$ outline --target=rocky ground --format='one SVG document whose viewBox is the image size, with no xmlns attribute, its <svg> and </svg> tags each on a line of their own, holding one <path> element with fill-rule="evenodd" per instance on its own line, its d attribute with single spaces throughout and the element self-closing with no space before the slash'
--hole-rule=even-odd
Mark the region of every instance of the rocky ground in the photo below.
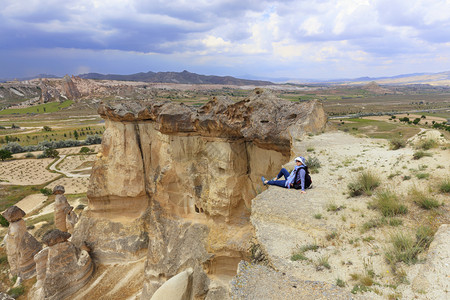
<svg viewBox="0 0 450 300">
<path fill-rule="evenodd" d="M 276 270 L 299 280 L 323 281 L 328 284 L 341 284 L 345 290 L 361 295 L 363 289 L 368 290 L 362 294 L 366 299 L 443 299 L 447 298 L 450 284 L 448 263 L 427 274 L 429 285 L 425 288 L 417 284 L 424 280 L 414 280 L 423 268 L 427 268 L 426 253 L 422 253 L 417 264 L 397 264 L 395 269 L 385 261 L 385 253 L 391 246 L 390 237 L 397 232 L 402 232 L 413 236 L 420 225 L 428 225 L 436 230 L 440 224 L 449 223 L 448 195 L 438 191 L 438 184 L 450 175 L 450 152 L 440 134 L 435 131 L 424 132 L 412 139 L 407 147 L 390 151 L 387 141 L 354 137 L 346 133 L 334 131 L 298 140 L 294 146 L 294 156 L 316 157 L 321 163 L 318 174 L 312 174 L 313 188 L 301 195 L 299 191 L 270 186 L 252 201 L 252 222 L 255 227 L 257 240 L 266 251 L 269 263 Z M 379 211 L 368 208 L 378 192 L 387 189 L 395 192 L 402 203 L 408 207 L 408 213 L 397 217 L 402 224 L 391 227 L 389 218 L 383 218 Z M 347 185 L 356 180 L 357 175 L 368 169 L 381 178 L 381 184 L 372 196 L 349 197 Z M 430 211 L 419 208 L 409 197 L 413 186 L 438 200 L 442 205 Z M 430 155 L 417 160 L 413 159 L 414 148 L 421 139 L 436 139 L 441 143 L 428 151 Z M 448 238 L 444 246 L 432 244 L 430 248 L 442 250 L 430 256 L 428 260 L 449 261 L 449 253 L 441 248 L 448 247 Z M 296 253 L 302 253 L 305 258 L 294 261 L 290 258 Z M 299 251 L 305 246 L 318 245 L 316 250 Z M 448 237 L 449 231 L 442 229 L 440 234 Z M 366 277 L 367 285 L 361 282 Z M 277 174 L 266 174 L 271 178 Z"/>
</svg>

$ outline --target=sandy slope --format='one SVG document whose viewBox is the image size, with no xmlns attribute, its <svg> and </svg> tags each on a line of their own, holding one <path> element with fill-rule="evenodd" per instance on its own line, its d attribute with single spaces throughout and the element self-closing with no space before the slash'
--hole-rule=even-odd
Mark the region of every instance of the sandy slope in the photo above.
<svg viewBox="0 0 450 300">
<path fill-rule="evenodd" d="M 366 196 L 349 198 L 347 186 L 363 170 L 372 170 L 383 179 L 380 189 L 389 188 L 396 192 L 401 200 L 407 202 L 407 193 L 414 185 L 428 192 L 446 205 L 440 209 L 445 224 L 450 220 L 448 196 L 436 192 L 436 183 L 450 175 L 450 151 L 437 148 L 428 151 L 434 155 L 416 160 L 411 159 L 414 149 L 410 147 L 397 150 L 389 150 L 386 140 L 358 138 L 342 132 L 335 131 L 309 137 L 295 143 L 293 155 L 314 156 L 318 158 L 322 166 L 318 174 L 312 174 L 314 188 L 301 195 L 297 190 L 289 190 L 271 186 L 252 201 L 252 222 L 255 226 L 258 240 L 267 250 L 271 261 L 276 269 L 303 280 L 312 280 L 323 281 L 335 284 L 337 277 L 347 282 L 347 289 L 351 290 L 356 282 L 351 280 L 351 274 L 364 274 L 371 270 L 375 272 L 375 281 L 381 286 L 375 286 L 380 295 L 373 292 L 363 294 L 370 299 L 385 299 L 390 295 L 401 292 L 403 299 L 410 299 L 417 296 L 420 300 L 428 297 L 411 291 L 411 285 L 402 284 L 395 290 L 385 286 L 395 282 L 390 266 L 385 261 L 384 252 L 390 245 L 390 234 L 400 231 L 413 234 L 418 226 L 418 207 L 412 203 L 406 203 L 410 209 L 407 217 L 399 216 L 404 224 L 398 227 L 385 225 L 363 232 L 362 225 L 370 220 L 381 220 L 380 212 L 367 208 L 373 198 Z M 308 244 L 319 244 L 319 250 L 305 252 L 306 257 L 311 261 L 291 261 L 291 254 L 298 248 Z M 403 266 L 408 275 L 407 279 L 412 282 L 419 272 L 420 265 Z M 331 269 L 317 270 L 317 263 L 320 258 L 328 258 Z M 429 179 L 417 179 L 415 175 L 419 172 L 429 173 Z M 333 204 L 342 209 L 333 212 L 328 209 Z M 410 180 L 403 180 L 403 176 L 411 176 Z M 337 236 L 329 238 L 334 231 Z M 268 178 L 276 174 L 267 174 Z"/>
</svg>

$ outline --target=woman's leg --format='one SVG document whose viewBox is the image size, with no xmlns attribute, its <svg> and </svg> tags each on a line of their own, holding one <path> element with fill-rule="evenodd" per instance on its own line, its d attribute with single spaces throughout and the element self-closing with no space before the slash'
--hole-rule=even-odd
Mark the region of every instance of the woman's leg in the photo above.
<svg viewBox="0 0 450 300">
<path fill-rule="evenodd" d="M 283 175 L 287 181 L 288 176 L 289 178 L 290 173 L 284 168 L 282 168 L 277 176 L 277 179 L 281 178 Z"/>
<path fill-rule="evenodd" d="M 266 183 L 269 185 L 274 185 L 282 187 L 285 187 L 286 180 L 271 180 Z"/>
</svg>

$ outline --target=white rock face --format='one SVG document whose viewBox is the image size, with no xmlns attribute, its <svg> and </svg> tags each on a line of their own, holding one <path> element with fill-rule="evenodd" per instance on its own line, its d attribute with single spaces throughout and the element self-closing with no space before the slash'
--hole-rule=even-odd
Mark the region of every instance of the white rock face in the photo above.
<svg viewBox="0 0 450 300">
<path fill-rule="evenodd" d="M 430 245 L 426 261 L 412 283 L 412 287 L 414 291 L 425 294 L 428 299 L 448 299 L 450 290 L 450 224 L 442 224 L 439 228 L 434 237 L 433 241 Z"/>
<path fill-rule="evenodd" d="M 151 300 L 165 300 L 169 299 L 174 300 L 190 300 L 192 292 L 192 277 L 193 271 L 191 267 L 166 281 L 152 296 Z"/>
</svg>

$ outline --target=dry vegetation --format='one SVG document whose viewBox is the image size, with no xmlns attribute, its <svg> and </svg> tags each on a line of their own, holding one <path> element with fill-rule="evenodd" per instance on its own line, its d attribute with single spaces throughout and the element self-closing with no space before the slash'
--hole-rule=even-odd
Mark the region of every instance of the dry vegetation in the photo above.
<svg viewBox="0 0 450 300">
<path fill-rule="evenodd" d="M 414 263 L 423 259 L 433 235 L 441 223 L 449 223 L 448 198 L 450 191 L 448 143 L 448 133 L 442 131 L 431 138 L 419 135 L 423 129 L 430 129 L 432 121 L 441 122 L 450 117 L 450 112 L 438 110 L 448 107 L 450 90 L 426 90 L 419 92 L 405 88 L 394 88 L 392 93 L 380 95 L 361 88 L 335 87 L 300 87 L 296 89 L 275 92 L 281 97 L 293 101 L 322 100 L 326 111 L 331 115 L 347 115 L 353 113 L 389 113 L 388 116 L 373 116 L 353 119 L 339 118 L 331 121 L 336 128 L 360 137 L 377 138 L 368 145 L 344 148 L 332 154 L 327 143 L 322 144 L 313 137 L 302 146 L 315 180 L 322 180 L 342 193 L 341 197 L 334 195 L 323 209 L 311 214 L 311 220 L 331 224 L 334 230 L 328 230 L 316 243 L 298 244 L 289 255 L 290 260 L 301 265 L 295 266 L 310 275 L 315 271 L 320 273 L 319 278 L 326 279 L 355 293 L 367 292 L 381 294 L 390 299 L 400 298 L 405 285 L 409 285 L 407 271 L 415 268 Z M 65 186 L 67 197 L 78 213 L 86 203 L 87 178 L 68 178 L 47 169 L 54 159 L 24 159 L 25 153 L 15 155 L 14 159 L 0 163 L 0 211 L 45 188 L 51 189 L 58 184 Z M 40 116 L 18 115 L 0 116 L 0 140 L 7 136 L 16 138 L 21 145 L 35 144 L 46 139 L 56 140 L 74 138 L 74 131 L 90 134 L 103 133 L 104 125 L 96 114 L 96 106 L 86 101 L 61 111 Z M 230 97 L 236 101 L 243 99 L 249 94 L 249 90 L 228 88 L 198 90 L 178 89 L 161 90 L 153 95 L 157 100 L 170 100 L 198 106 L 211 99 L 211 95 L 221 95 Z M 53 228 L 52 200 L 51 196 L 39 203 L 34 210 L 27 215 L 27 226 L 38 238 L 47 230 Z M 72 171 L 90 167 L 96 155 L 76 155 L 81 147 L 59 149 L 60 154 L 68 155 L 56 168 L 62 171 Z M 12 284 L 5 272 L 7 265 L 4 247 L 0 249 L 0 290 L 7 290 Z M 419 118 L 425 115 L 418 125 L 401 123 L 397 120 L 402 117 Z M 435 109 L 438 113 L 397 114 L 393 112 Z M 391 156 L 380 156 L 381 149 L 386 153 L 390 150 Z M 6 229 L 0 227 L 0 239 L 4 236 Z M 51 131 L 42 131 L 43 124 L 50 127 Z M 11 130 L 12 123 L 20 127 Z M 98 146 L 93 146 L 94 153 L 98 151 Z"/>
</svg>

